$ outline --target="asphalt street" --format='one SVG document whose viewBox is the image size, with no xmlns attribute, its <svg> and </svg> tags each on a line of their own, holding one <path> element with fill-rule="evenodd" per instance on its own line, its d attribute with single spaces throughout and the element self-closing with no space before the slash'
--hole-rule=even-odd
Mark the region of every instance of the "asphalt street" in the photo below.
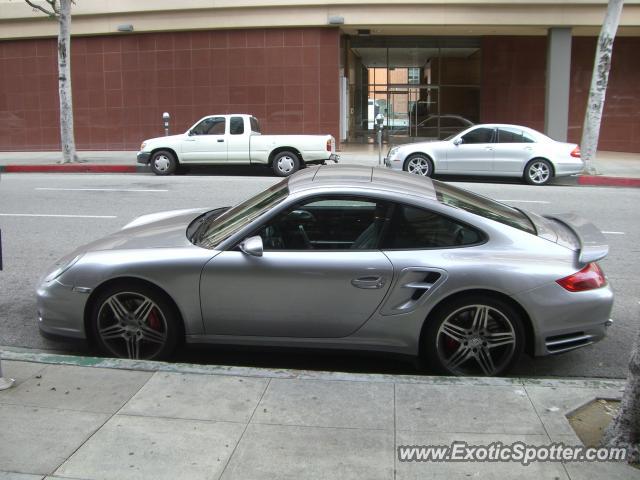
<svg viewBox="0 0 640 480">
<path fill-rule="evenodd" d="M 220 172 L 167 177 L 158 177 L 148 174 L 113 175 L 67 174 L 3 174 L 0 178 L 0 220 L 4 269 L 0 273 L 0 345 L 76 353 L 88 353 L 77 346 L 50 341 L 40 337 L 37 330 L 34 291 L 39 278 L 56 259 L 82 244 L 114 231 L 140 215 L 165 210 L 198 207 L 216 207 L 234 204 L 279 181 L 261 171 L 233 172 L 234 176 L 220 176 Z M 605 340 L 595 345 L 558 356 L 533 359 L 525 357 L 512 374 L 532 376 L 621 377 L 626 375 L 628 356 L 640 324 L 640 284 L 637 280 L 640 252 L 637 240 L 640 236 L 640 189 L 560 186 L 535 187 L 514 183 L 455 182 L 460 186 L 522 208 L 541 213 L 573 211 L 589 219 L 605 232 L 610 244 L 610 254 L 601 264 L 616 294 L 616 301 L 613 313 L 614 324 Z M 376 356 L 320 352 L 289 352 L 259 349 L 209 347 L 188 348 L 177 356 L 178 361 L 257 366 L 399 373 L 416 373 L 413 364 L 398 359 Z"/>
</svg>

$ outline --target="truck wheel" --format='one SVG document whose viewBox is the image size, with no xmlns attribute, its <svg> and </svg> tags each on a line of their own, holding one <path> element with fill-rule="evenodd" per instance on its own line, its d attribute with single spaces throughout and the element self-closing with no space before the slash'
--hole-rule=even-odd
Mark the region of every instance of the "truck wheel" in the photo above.
<svg viewBox="0 0 640 480">
<path fill-rule="evenodd" d="M 159 150 L 153 154 L 150 161 L 151 169 L 156 175 L 164 176 L 173 174 L 176 170 L 177 166 L 177 162 L 175 156 L 171 152 L 163 150 Z"/>
<path fill-rule="evenodd" d="M 272 165 L 273 170 L 276 176 L 283 177 L 289 176 L 299 170 L 300 166 L 300 160 L 298 156 L 294 153 L 289 151 L 284 151 L 277 154 L 274 159 Z"/>
</svg>

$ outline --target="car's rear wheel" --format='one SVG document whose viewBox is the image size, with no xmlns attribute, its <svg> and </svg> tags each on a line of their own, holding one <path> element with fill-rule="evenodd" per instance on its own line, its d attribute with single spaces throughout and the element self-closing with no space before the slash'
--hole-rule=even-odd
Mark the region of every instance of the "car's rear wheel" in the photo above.
<svg viewBox="0 0 640 480">
<path fill-rule="evenodd" d="M 274 157 L 272 165 L 273 170 L 276 176 L 282 177 L 286 177 L 291 175 L 297 171 L 300 167 L 301 163 L 299 157 L 295 153 L 288 151 L 284 151 L 279 153 Z"/>
<path fill-rule="evenodd" d="M 154 153 L 151 158 L 150 162 L 151 170 L 157 175 L 164 176 L 173 174 L 176 170 L 178 165 L 175 156 L 169 151 L 162 150 Z"/>
<path fill-rule="evenodd" d="M 173 306 L 162 293 L 146 285 L 135 282 L 124 282 L 113 286 L 101 292 L 92 304 L 89 328 L 93 339 L 102 352 L 107 355 L 122 358 L 155 360 L 168 358 L 177 346 L 181 333 L 179 318 Z"/>
<path fill-rule="evenodd" d="M 430 158 L 425 155 L 421 154 L 414 154 L 407 158 L 404 165 L 404 170 L 412 174 L 420 175 L 422 176 L 431 177 L 433 173 L 433 164 Z"/>
<path fill-rule="evenodd" d="M 505 302 L 494 298 L 475 295 L 470 295 L 448 303 L 438 309 L 429 319 L 423 347 L 426 359 L 437 371 L 450 375 L 473 375 L 496 376 L 503 374 L 519 359 L 523 351 L 525 338 L 522 320 L 518 312 Z"/>
<path fill-rule="evenodd" d="M 549 161 L 542 159 L 533 159 L 526 165 L 524 173 L 525 182 L 531 185 L 545 185 L 553 178 L 553 169 Z"/>
</svg>

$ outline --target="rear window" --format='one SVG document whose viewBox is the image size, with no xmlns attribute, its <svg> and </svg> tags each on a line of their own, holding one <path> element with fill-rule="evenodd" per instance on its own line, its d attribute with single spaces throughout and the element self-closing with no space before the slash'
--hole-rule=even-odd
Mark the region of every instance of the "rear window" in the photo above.
<svg viewBox="0 0 640 480">
<path fill-rule="evenodd" d="M 260 128 L 259 122 L 258 121 L 255 117 L 251 117 L 250 120 L 251 131 L 257 133 L 261 133 Z"/>
<path fill-rule="evenodd" d="M 526 215 L 517 209 L 465 190 L 459 189 L 437 181 L 433 181 L 438 201 L 443 204 L 464 210 L 469 212 L 501 223 L 535 235 L 536 230 L 533 224 Z"/>
</svg>

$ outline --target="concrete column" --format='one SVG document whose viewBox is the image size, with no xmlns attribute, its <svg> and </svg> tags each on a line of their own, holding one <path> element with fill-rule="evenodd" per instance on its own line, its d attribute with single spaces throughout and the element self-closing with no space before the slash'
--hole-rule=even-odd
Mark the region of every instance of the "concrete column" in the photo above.
<svg viewBox="0 0 640 480">
<path fill-rule="evenodd" d="M 545 105 L 545 133 L 552 138 L 559 141 L 567 141 L 569 110 L 570 78 L 571 58 L 571 45 L 572 37 L 571 28 L 549 28 L 548 36 Z"/>
</svg>

